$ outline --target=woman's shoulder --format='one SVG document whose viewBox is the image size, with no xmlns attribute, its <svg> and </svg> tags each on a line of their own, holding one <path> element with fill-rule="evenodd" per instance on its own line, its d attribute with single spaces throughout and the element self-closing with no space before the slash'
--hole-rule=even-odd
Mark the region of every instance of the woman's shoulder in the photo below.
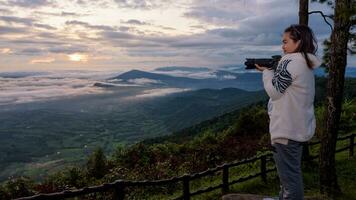
<svg viewBox="0 0 356 200">
<path fill-rule="evenodd" d="M 281 59 L 281 61 L 286 60 L 293 61 L 295 63 L 299 64 L 303 64 L 307 65 L 306 60 L 304 56 L 301 52 L 295 52 L 297 53 L 293 53 L 285 54 Z M 320 66 L 321 62 L 320 62 L 319 58 L 317 58 L 314 54 L 308 53 L 308 57 L 309 59 L 313 64 L 313 68 Z"/>
<path fill-rule="evenodd" d="M 292 53 L 286 54 L 280 59 L 283 60 L 297 60 L 295 61 L 301 60 L 299 61 L 305 60 L 303 55 L 301 54 L 303 53 L 298 52 L 296 53 Z"/>
<path fill-rule="evenodd" d="M 306 60 L 304 58 L 301 53 L 289 53 L 284 55 L 279 62 L 279 65 L 286 66 L 289 70 L 297 68 L 294 66 L 307 66 Z"/>
</svg>

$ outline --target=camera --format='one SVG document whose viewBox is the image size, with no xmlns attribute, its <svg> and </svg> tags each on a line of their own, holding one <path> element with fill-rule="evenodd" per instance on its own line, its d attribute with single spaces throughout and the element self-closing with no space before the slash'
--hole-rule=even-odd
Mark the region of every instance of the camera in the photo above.
<svg viewBox="0 0 356 200">
<path fill-rule="evenodd" d="M 274 69 L 275 70 L 277 68 L 279 60 L 281 59 L 281 56 L 279 55 L 275 55 L 271 57 L 273 58 L 246 58 L 246 62 L 244 63 L 246 67 L 245 69 L 256 69 L 255 64 L 257 64 L 261 66 L 266 67 L 270 69 Z"/>
</svg>

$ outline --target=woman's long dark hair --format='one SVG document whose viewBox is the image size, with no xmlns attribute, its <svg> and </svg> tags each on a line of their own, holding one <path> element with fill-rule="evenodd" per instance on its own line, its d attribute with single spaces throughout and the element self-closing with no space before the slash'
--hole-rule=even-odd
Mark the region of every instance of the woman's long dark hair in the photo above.
<svg viewBox="0 0 356 200">
<path fill-rule="evenodd" d="M 284 32 L 287 33 L 287 31 L 290 35 L 290 38 L 295 42 L 299 41 L 300 39 L 300 43 L 298 47 L 295 52 L 301 52 L 306 60 L 309 69 L 312 69 L 312 63 L 309 58 L 307 53 L 315 54 L 318 48 L 316 39 L 313 32 L 308 26 L 304 25 L 292 25 L 287 28 L 286 28 Z"/>
</svg>

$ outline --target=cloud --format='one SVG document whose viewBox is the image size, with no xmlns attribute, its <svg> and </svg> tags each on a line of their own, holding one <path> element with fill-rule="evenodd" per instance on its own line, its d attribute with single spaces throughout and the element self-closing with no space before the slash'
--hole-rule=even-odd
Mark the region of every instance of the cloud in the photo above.
<svg viewBox="0 0 356 200">
<path fill-rule="evenodd" d="M 43 52 L 43 49 L 35 48 L 27 48 L 23 49 L 20 53 L 20 54 L 25 55 L 38 55 Z"/>
<path fill-rule="evenodd" d="M 89 56 L 85 54 L 80 54 L 77 53 L 68 55 L 67 56 L 70 61 L 77 62 L 87 62 L 88 60 L 88 58 Z"/>
<path fill-rule="evenodd" d="M 84 0 L 77 0 L 76 3 L 80 5 L 86 5 L 88 3 Z"/>
<path fill-rule="evenodd" d="M 218 26 L 225 25 L 237 25 L 239 21 L 244 19 L 250 16 L 253 16 L 257 14 L 256 6 L 251 6 L 251 4 L 254 4 L 255 0 L 246 1 L 242 0 L 221 0 L 217 1 L 207 0 L 193 0 L 191 6 L 188 11 L 184 14 L 185 17 L 198 19 L 204 23 L 213 24 L 220 25 Z"/>
<path fill-rule="evenodd" d="M 31 26 L 34 20 L 30 18 L 26 18 L 10 16 L 0 16 L 0 21 L 6 22 L 8 24 L 14 24 L 12 23 L 19 24 L 23 24 L 29 26 Z"/>
<path fill-rule="evenodd" d="M 62 11 L 60 15 L 63 16 L 81 16 L 77 14 L 78 13 L 70 12 L 66 12 Z"/>
<path fill-rule="evenodd" d="M 12 40 L 8 40 L 8 42 L 15 44 L 22 44 L 37 45 L 35 44 L 40 45 L 64 45 L 67 43 L 58 41 L 44 40 L 46 39 L 40 40 L 23 39 L 14 39 Z M 0 29 L 0 33 L 1 35 L 1 31 Z M 0 28 L 1 30 L 1 26 Z"/>
<path fill-rule="evenodd" d="M 0 48 L 9 48 L 14 54 L 6 54 L 7 58 L 19 66 L 29 61 L 28 56 L 36 56 L 30 59 L 44 58 L 50 55 L 57 59 L 61 57 L 54 54 L 64 54 L 85 53 L 93 57 L 112 58 L 110 59 L 89 59 L 88 64 L 113 68 L 113 66 L 129 68 L 133 66 L 146 68 L 167 65 L 180 65 L 195 66 L 199 65 L 214 66 L 229 64 L 239 64 L 243 62 L 245 57 L 264 57 L 281 53 L 280 47 L 281 43 L 280 38 L 285 27 L 298 21 L 298 1 L 272 0 L 199 0 L 168 1 L 160 0 L 109 0 L 93 1 L 87 0 L 63 1 L 37 0 L 33 1 L 17 0 L 8 0 L 0 11 L 4 10 L 3 15 L 14 15 L 12 16 L 0 16 Z M 310 24 L 319 39 L 319 43 L 330 35 L 330 29 L 319 15 L 310 15 Z M 317 3 L 310 3 L 310 10 L 321 10 L 326 13 L 330 14 L 330 8 L 325 5 Z M 55 6 L 59 8 L 45 9 L 41 6 Z M 20 56 L 16 59 L 14 55 L 24 55 L 22 60 Z M 34 8 L 31 12 L 26 8 Z"/>
<path fill-rule="evenodd" d="M 231 80 L 232 79 L 236 79 L 236 76 L 230 75 L 225 75 L 220 78 L 222 79 L 226 79 Z"/>
<path fill-rule="evenodd" d="M 26 8 L 35 8 L 47 6 L 52 6 L 56 3 L 50 0 L 8 0 L 6 4 L 9 6 L 16 6 Z"/>
<path fill-rule="evenodd" d="M 3 54 L 9 54 L 13 53 L 11 49 L 9 48 L 0 48 L 0 53 Z"/>
<path fill-rule="evenodd" d="M 139 9 L 144 10 L 148 10 L 166 7 L 170 5 L 172 1 L 173 0 L 114 0 L 118 6 L 124 8 Z"/>
<path fill-rule="evenodd" d="M 233 40 L 241 45 L 276 45 L 280 44 L 282 30 L 273 30 L 274 32 L 266 30 L 265 32 L 260 32 L 252 30 L 241 29 L 233 28 L 219 28 L 217 29 L 212 29 L 206 32 L 209 33 L 207 34 L 218 35 L 229 40 Z M 240 26 L 244 26 L 243 24 Z"/>
<path fill-rule="evenodd" d="M 66 21 L 65 24 L 68 25 L 77 25 L 82 26 L 89 29 L 102 30 L 111 31 L 116 29 L 110 26 L 100 25 L 92 25 L 86 22 L 84 22 L 76 20 L 71 20 L 73 21 Z"/>
<path fill-rule="evenodd" d="M 186 17 L 195 18 L 205 23 L 227 27 L 221 28 L 216 28 L 205 31 L 209 35 L 217 35 L 231 41 L 236 44 L 245 45 L 248 43 L 252 45 L 275 45 L 280 43 L 280 36 L 284 28 L 292 22 L 297 20 L 297 13 L 295 8 L 291 9 L 291 5 L 294 2 L 278 1 L 260 1 L 254 0 L 248 1 L 222 0 L 215 3 L 210 3 L 213 1 L 203 0 L 195 0 L 193 5 L 189 11 L 185 14 Z"/>
<path fill-rule="evenodd" d="M 277 35 L 282 32 L 289 24 L 298 23 L 298 1 L 270 0 L 266 1 L 252 0 L 248 1 L 242 0 L 221 0 L 217 1 L 205 0 L 193 0 L 193 4 L 190 8 L 184 15 L 184 16 L 197 19 L 202 22 L 219 26 L 228 26 L 227 29 L 236 30 L 229 35 L 239 37 L 245 35 L 259 35 L 259 33 L 269 34 L 273 34 Z M 320 16 L 316 17 L 311 14 L 309 23 L 311 27 L 319 27 L 316 30 L 325 32 L 328 27 L 323 23 L 319 23 L 323 20 Z M 331 9 L 323 4 L 315 3 L 311 3 L 310 10 L 319 10 L 329 14 Z"/>
<path fill-rule="evenodd" d="M 122 22 L 122 23 L 134 25 L 149 25 L 149 23 L 143 22 L 139 20 L 133 19 L 129 19 L 131 20 L 123 21 Z"/>
<path fill-rule="evenodd" d="M 71 72 L 51 73 L 32 73 L 22 77 L 23 78 L 4 78 L 0 76 L 0 84 L 2 88 L 2 92 L 0 94 L 0 105 L 24 103 L 38 101 L 44 101 L 81 95 L 86 94 L 95 94 L 108 92 L 98 87 L 92 87 L 93 84 L 100 78 L 108 77 L 108 72 L 94 72 L 72 71 Z"/>
<path fill-rule="evenodd" d="M 164 74 L 179 77 L 187 77 L 197 79 L 204 79 L 213 78 L 217 78 L 216 73 L 215 75 L 215 70 L 201 71 L 189 71 L 179 70 L 176 70 L 172 71 L 155 71 L 155 73 Z"/>
<path fill-rule="evenodd" d="M 120 26 L 119 30 L 123 32 L 127 32 L 128 31 L 132 28 L 130 27 L 124 26 Z"/>
<path fill-rule="evenodd" d="M 51 63 L 55 61 L 55 59 L 53 58 L 42 58 L 38 59 L 34 59 L 30 61 L 30 64 L 36 64 L 47 63 Z"/>
<path fill-rule="evenodd" d="M 54 27 L 49 25 L 44 24 L 40 24 L 36 23 L 37 24 L 32 24 L 36 27 L 41 28 L 49 30 L 56 30 L 58 29 Z"/>
<path fill-rule="evenodd" d="M 161 26 L 157 25 L 159 26 L 155 26 L 165 30 L 171 30 L 172 31 L 177 30 L 177 29 L 170 27 L 165 26 Z"/>
<path fill-rule="evenodd" d="M 106 8 L 111 7 L 113 2 L 111 1 L 113 0 L 102 0 L 98 1 L 88 0 L 78 0 L 74 1 L 71 1 L 71 3 L 73 3 L 82 7 L 87 7 L 94 6 L 96 8 Z"/>
<path fill-rule="evenodd" d="M 156 97 L 170 95 L 170 94 L 183 92 L 190 91 L 190 89 L 174 88 L 166 88 L 162 89 L 155 89 L 145 90 L 140 94 L 134 96 L 133 98 L 142 98 Z M 133 97 L 130 97 L 128 98 L 132 98 Z"/>
<path fill-rule="evenodd" d="M 176 66 L 168 66 L 164 67 L 159 67 L 154 69 L 154 71 L 161 72 L 170 72 L 175 71 L 192 72 L 204 72 L 209 71 L 209 68 L 203 67 L 192 67 Z"/>
<path fill-rule="evenodd" d="M 177 29 L 170 27 L 159 25 L 155 25 L 151 23 L 146 22 L 135 19 L 131 19 L 126 21 L 122 20 L 121 23 L 126 24 L 138 26 L 149 26 L 171 31 L 177 30 Z M 133 31 L 136 30 L 131 27 L 125 27 L 121 26 L 120 29 L 122 31 L 127 31 L 129 30 Z"/>
<path fill-rule="evenodd" d="M 0 8 L 0 13 L 8 15 L 13 14 L 13 11 L 9 10 L 10 9 Z"/>
<path fill-rule="evenodd" d="M 152 3 L 154 2 L 150 2 L 145 0 L 115 0 L 115 1 L 119 7 L 133 8 L 136 9 L 151 9 L 151 8 L 156 5 Z"/>
<path fill-rule="evenodd" d="M 118 31 L 104 31 L 100 34 L 106 39 L 112 40 L 123 39 L 133 39 L 138 38 L 134 35 L 129 33 Z"/>
<path fill-rule="evenodd" d="M 60 11 L 62 12 L 55 12 L 39 11 L 36 11 L 32 12 L 36 15 L 43 16 L 49 16 L 66 17 L 78 17 L 85 16 L 85 14 L 78 13 L 72 12 Z"/>
<path fill-rule="evenodd" d="M 61 46 L 50 47 L 49 46 L 48 51 L 52 53 L 66 54 L 81 53 L 88 52 L 89 50 L 89 48 L 87 46 L 81 45 L 70 46 L 66 45 L 59 45 Z"/>
<path fill-rule="evenodd" d="M 128 82 L 131 83 L 141 85 L 154 84 L 158 84 L 162 83 L 161 81 L 145 78 L 138 78 L 136 79 L 129 79 Z"/>
<path fill-rule="evenodd" d="M 21 34 L 26 33 L 29 31 L 25 28 L 19 27 L 10 27 L 0 26 L 0 35 L 3 34 Z"/>
<path fill-rule="evenodd" d="M 149 49 L 129 49 L 127 52 L 128 55 L 132 57 L 166 57 L 175 57 L 179 56 L 179 54 L 178 52 L 173 50 L 171 51 L 157 50 L 153 51 Z"/>
<path fill-rule="evenodd" d="M 206 36 L 203 36 L 199 37 L 193 37 L 186 40 L 178 40 L 170 44 L 170 46 L 178 48 L 213 48 L 213 49 L 236 45 L 236 44 L 237 43 L 226 40 L 219 38 L 210 37 Z"/>
<path fill-rule="evenodd" d="M 261 28 L 259 23 L 255 26 L 258 31 L 246 25 L 255 19 L 250 19 L 240 23 L 242 28 L 217 28 L 208 30 L 202 33 L 182 36 L 153 35 L 139 34 L 135 34 L 119 31 L 104 31 L 100 33 L 103 40 L 108 41 L 115 46 L 124 47 L 128 55 L 132 57 L 182 57 L 184 56 L 200 58 L 206 58 L 206 57 L 223 59 L 230 58 L 228 59 L 235 58 L 230 61 L 235 62 L 236 58 L 240 59 L 246 54 L 251 52 L 258 54 L 262 51 L 266 54 L 276 53 L 276 48 L 273 46 L 280 45 L 281 30 L 277 29 L 262 30 L 270 25 L 265 25 Z M 278 22 L 278 16 L 272 19 Z M 258 22 L 264 18 L 262 17 L 255 21 Z M 272 44 L 273 48 L 264 48 L 267 46 L 271 46 Z M 260 46 L 260 49 L 256 46 Z"/>
<path fill-rule="evenodd" d="M 15 52 L 16 55 L 20 55 L 35 56 L 45 55 L 49 53 L 52 54 L 64 54 L 85 53 L 89 52 L 89 47 L 82 45 L 71 45 L 60 43 L 60 42 L 40 40 L 41 41 L 23 40 L 15 40 L 11 43 L 23 44 L 23 46 L 30 46 L 27 48 L 18 48 Z M 0 53 L 13 53 L 13 49 L 9 52 L 5 49 L 10 49 L 8 48 L 4 48 L 4 50 L 0 51 Z M 40 46 L 40 48 L 29 47 L 35 45 Z"/>
<path fill-rule="evenodd" d="M 222 10 L 216 7 L 210 7 L 203 6 L 199 7 L 194 7 L 191 11 L 184 14 L 185 17 L 198 19 L 206 23 L 215 24 L 220 24 L 218 25 L 225 24 L 229 24 L 230 25 L 236 23 L 247 16 L 247 13 L 240 13 L 232 10 L 230 11 Z"/>
</svg>

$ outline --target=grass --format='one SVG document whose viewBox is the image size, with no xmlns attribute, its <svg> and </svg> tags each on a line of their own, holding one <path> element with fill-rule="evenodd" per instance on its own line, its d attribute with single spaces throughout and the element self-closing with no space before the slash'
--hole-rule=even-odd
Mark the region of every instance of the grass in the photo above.
<svg viewBox="0 0 356 200">
<path fill-rule="evenodd" d="M 336 167 L 339 185 L 342 191 L 340 195 L 335 198 L 335 200 L 356 200 L 356 155 L 350 158 L 348 150 L 336 154 Z M 230 186 L 230 193 L 234 193 L 255 194 L 269 196 L 278 196 L 279 188 L 279 180 L 276 172 L 272 172 L 268 174 L 266 183 L 262 181 L 260 177 L 241 183 L 235 184 Z M 314 160 L 307 164 L 304 164 L 303 170 L 304 182 L 304 189 L 305 195 L 308 199 L 323 200 L 330 200 L 325 196 L 319 193 L 319 168 L 318 161 Z M 221 184 L 222 176 L 222 172 L 214 174 L 216 176 L 210 176 L 192 181 L 190 186 L 191 192 Z M 259 162 L 243 167 L 231 168 L 230 173 L 229 181 L 238 179 L 238 178 L 258 171 Z M 192 200 L 210 200 L 221 199 L 222 195 L 220 188 L 211 192 L 206 193 L 191 197 Z M 148 199 L 169 199 L 180 196 L 182 193 L 182 188 L 174 191 L 169 198 L 167 195 L 159 194 L 152 196 L 150 194 Z M 347 145 L 342 140 L 338 145 L 338 148 Z"/>
<path fill-rule="evenodd" d="M 355 168 L 356 164 L 356 156 L 349 157 L 349 151 L 345 151 L 336 154 L 336 166 L 338 178 L 338 183 L 343 193 L 338 196 L 333 200 L 356 200 L 356 172 Z M 276 172 L 272 172 L 268 174 L 266 183 L 262 181 L 260 177 L 242 183 L 231 185 L 229 193 L 234 193 L 255 194 L 269 196 L 278 196 L 279 188 L 279 180 Z M 303 166 L 304 186 L 305 197 L 310 200 L 332 200 L 319 193 L 319 181 L 318 162 L 315 160 Z M 142 194 L 138 196 L 145 197 L 144 199 L 174 199 L 182 194 L 182 187 L 179 182 L 171 192 L 165 193 L 168 191 L 162 188 L 162 194 L 157 193 L 160 187 L 147 187 L 147 189 L 135 191 Z M 222 174 L 217 172 L 214 176 L 210 176 L 192 181 L 191 184 L 191 192 L 221 184 Z M 223 198 L 220 188 L 211 192 L 191 197 L 192 200 L 214 200 Z M 232 169 L 231 172 L 230 180 L 234 180 L 242 176 L 249 174 L 250 170 L 246 169 Z M 136 196 L 137 194 L 133 196 L 127 195 L 127 199 L 143 199 Z M 259 165 L 259 161 L 254 164 L 247 168 L 249 168 L 255 171 L 255 167 Z M 242 171 L 244 173 L 237 173 L 237 171 Z M 153 195 L 152 196 L 152 192 L 157 194 Z"/>
<path fill-rule="evenodd" d="M 335 198 L 335 200 L 356 200 L 356 169 L 355 171 L 356 163 L 356 156 L 349 157 L 348 151 L 344 151 L 336 154 L 336 167 L 339 185 L 342 191 L 340 195 Z M 264 183 L 258 178 L 230 187 L 230 193 L 244 193 L 257 194 L 271 196 L 278 196 L 279 188 L 279 181 L 276 172 L 273 172 L 268 175 L 267 183 Z M 328 199 L 319 193 L 319 167 L 317 161 L 312 161 L 308 166 L 303 168 L 304 184 L 304 188 L 305 196 L 313 197 L 316 199 Z M 218 199 L 216 195 L 216 199 Z"/>
<path fill-rule="evenodd" d="M 347 150 L 336 154 L 336 168 L 338 179 L 338 183 L 342 191 L 342 192 L 339 196 L 335 197 L 335 200 L 356 200 L 356 155 L 349 157 L 349 152 Z M 229 193 L 236 193 L 255 194 L 269 196 L 278 196 L 279 188 L 279 180 L 276 171 L 268 174 L 266 184 L 259 177 L 242 183 L 231 185 Z M 306 197 L 310 197 L 310 199 L 315 199 L 328 200 L 328 198 L 319 192 L 319 165 L 317 159 L 303 165 L 304 187 L 304 192 Z M 191 186 L 191 192 L 201 189 L 221 184 L 221 173 L 218 173 L 213 177 L 192 181 Z M 245 169 L 231 169 L 229 180 L 235 180 L 240 177 L 256 172 L 256 166 L 259 166 L 259 162 L 257 162 L 251 166 L 249 166 Z M 214 191 L 192 197 L 191 199 L 195 200 L 202 199 L 206 200 L 213 199 L 221 199 L 222 195 L 221 190 L 219 189 Z M 340 141 L 337 143 L 338 149 L 348 145 L 348 140 Z M 163 196 L 159 197 L 155 199 L 165 199 Z M 313 154 L 316 155 L 315 149 L 312 149 Z M 177 196 L 177 192 L 175 192 L 174 196 Z M 182 191 L 178 191 L 180 194 Z"/>
<path fill-rule="evenodd" d="M 336 166 L 338 178 L 338 182 L 342 192 L 335 200 L 356 200 L 356 155 L 350 158 L 348 150 L 336 154 Z M 230 186 L 230 193 L 234 193 L 255 194 L 269 196 L 278 196 L 279 188 L 279 180 L 276 172 L 268 173 L 267 182 L 263 182 L 260 177 L 255 178 L 251 180 L 236 184 Z M 182 194 L 182 187 L 181 182 L 172 185 L 171 189 L 167 189 L 167 187 L 153 186 L 154 187 L 136 188 L 139 190 L 127 195 L 127 199 L 143 199 L 141 197 L 145 197 L 144 199 L 174 199 Z M 330 200 L 319 193 L 319 168 L 317 160 L 315 160 L 307 164 L 304 164 L 303 170 L 304 182 L 304 188 L 305 196 L 312 197 L 307 199 L 322 200 Z M 215 175 L 197 179 L 190 182 L 190 188 L 191 192 L 221 184 L 222 177 L 222 173 L 218 171 Z M 229 171 L 229 181 L 235 180 L 239 178 L 259 171 L 260 161 L 255 162 L 255 163 L 232 168 Z M 221 199 L 222 195 L 220 188 L 211 192 L 191 197 L 192 200 L 206 200 Z M 338 148 L 340 148 L 347 145 L 348 140 L 338 142 Z M 105 193 L 98 196 L 106 197 Z M 312 151 L 314 155 L 317 153 Z"/>
</svg>

